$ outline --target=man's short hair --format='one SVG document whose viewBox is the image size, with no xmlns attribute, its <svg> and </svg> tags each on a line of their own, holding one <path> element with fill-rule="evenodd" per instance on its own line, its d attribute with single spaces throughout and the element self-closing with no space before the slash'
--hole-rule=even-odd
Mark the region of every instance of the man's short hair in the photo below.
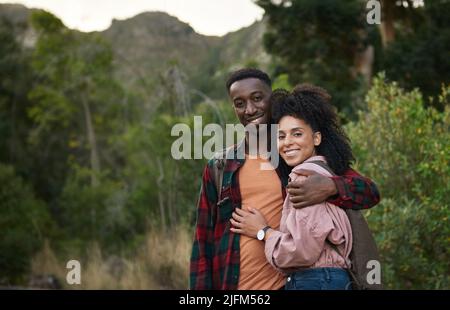
<svg viewBox="0 0 450 310">
<path fill-rule="evenodd" d="M 234 82 L 249 78 L 256 78 L 262 81 L 263 82 L 271 88 L 272 84 L 272 82 L 268 74 L 258 69 L 252 68 L 242 68 L 231 73 L 228 78 L 226 82 L 226 87 L 228 92 L 230 91 L 230 87 Z"/>
</svg>

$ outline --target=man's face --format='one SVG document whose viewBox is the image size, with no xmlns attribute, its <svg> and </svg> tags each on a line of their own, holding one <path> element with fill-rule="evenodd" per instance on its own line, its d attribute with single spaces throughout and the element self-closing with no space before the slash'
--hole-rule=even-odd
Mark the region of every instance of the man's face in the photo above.
<svg viewBox="0 0 450 310">
<path fill-rule="evenodd" d="M 251 123 L 256 125 L 263 124 L 268 124 L 270 120 L 270 104 L 269 100 L 271 93 L 270 87 L 260 80 L 256 78 L 248 78 L 234 82 L 230 87 L 229 94 L 231 100 L 236 114 L 240 122 L 245 126 Z"/>
</svg>

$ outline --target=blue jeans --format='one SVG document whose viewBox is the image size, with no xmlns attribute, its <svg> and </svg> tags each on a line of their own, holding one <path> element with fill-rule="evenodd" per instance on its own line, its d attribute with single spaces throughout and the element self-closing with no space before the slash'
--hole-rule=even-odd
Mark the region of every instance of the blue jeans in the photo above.
<svg viewBox="0 0 450 310">
<path fill-rule="evenodd" d="M 286 290 L 351 290 L 351 279 L 348 273 L 345 269 L 337 268 L 309 268 L 311 269 L 306 269 L 295 272 L 289 275 L 285 287 Z"/>
</svg>

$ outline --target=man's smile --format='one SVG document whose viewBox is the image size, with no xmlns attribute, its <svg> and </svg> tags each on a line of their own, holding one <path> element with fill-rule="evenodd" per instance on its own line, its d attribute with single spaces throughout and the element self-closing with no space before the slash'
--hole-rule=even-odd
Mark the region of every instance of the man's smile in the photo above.
<svg viewBox="0 0 450 310">
<path fill-rule="evenodd" d="M 262 113 L 260 114 L 259 114 L 253 117 L 247 118 L 247 121 L 251 123 L 259 123 L 264 116 L 266 114 Z"/>
</svg>

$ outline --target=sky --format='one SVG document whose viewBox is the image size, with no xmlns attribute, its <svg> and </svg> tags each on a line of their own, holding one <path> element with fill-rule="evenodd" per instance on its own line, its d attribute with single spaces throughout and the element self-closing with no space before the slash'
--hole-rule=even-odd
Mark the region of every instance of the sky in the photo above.
<svg viewBox="0 0 450 310">
<path fill-rule="evenodd" d="M 67 27 L 87 32 L 92 31 L 100 31 L 108 28 L 113 18 L 118 19 L 126 19 L 146 11 L 161 11 L 166 12 L 189 24 L 197 32 L 206 35 L 214 35 L 221 36 L 227 33 L 250 25 L 256 20 L 261 19 L 264 11 L 250 0 L 0 0 L 0 3 L 19 3 L 31 8 L 39 8 L 47 10 L 60 18 Z"/>
</svg>

